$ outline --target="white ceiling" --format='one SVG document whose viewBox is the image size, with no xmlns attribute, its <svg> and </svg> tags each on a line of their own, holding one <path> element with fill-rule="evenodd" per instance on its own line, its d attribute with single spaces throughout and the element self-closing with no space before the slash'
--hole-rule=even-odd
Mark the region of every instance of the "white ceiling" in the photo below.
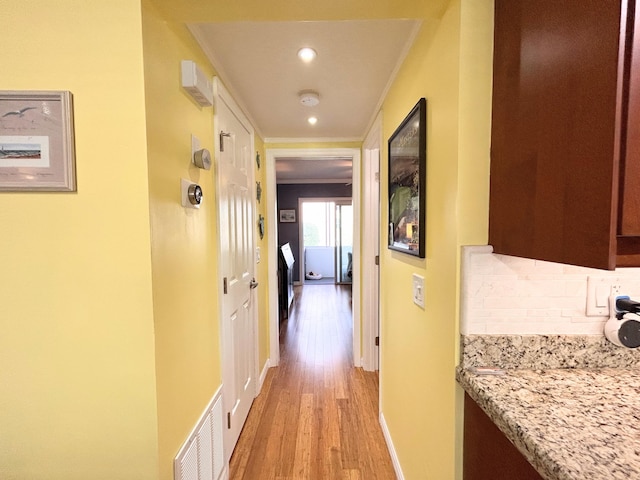
<svg viewBox="0 0 640 480">
<path fill-rule="evenodd" d="M 351 183 L 352 179 L 352 157 L 314 157 L 313 159 L 309 158 L 276 158 L 276 173 L 277 183 Z"/>
<path fill-rule="evenodd" d="M 420 21 L 403 19 L 374 20 L 190 23 L 188 27 L 216 69 L 219 76 L 253 124 L 257 132 L 266 142 L 325 141 L 361 141 L 372 124 L 388 88 L 411 45 L 420 26 Z M 277 183 L 348 181 L 352 176 L 350 159 L 338 158 L 316 159 L 276 159 Z M 304 90 L 314 90 L 319 93 L 320 103 L 312 108 L 300 104 L 299 93 Z M 301 47 L 312 47 L 319 54 L 313 62 L 305 64 L 296 55 Z M 313 127 L 306 120 L 311 114 L 319 119 Z"/>
<path fill-rule="evenodd" d="M 267 141 L 299 139 L 317 139 L 362 140 L 375 116 L 388 86 L 410 46 L 421 23 L 416 20 L 395 19 L 383 20 L 280 22 L 237 22 L 189 24 L 189 28 L 215 67 L 221 79 L 251 120 L 260 136 Z M 299 101 L 298 92 L 311 89 L 320 94 L 320 105 L 306 108 Z M 297 50 L 306 46 L 314 48 L 319 55 L 311 64 L 304 64 L 297 56 Z M 313 127 L 305 120 L 311 115 L 318 117 L 318 123 Z"/>
</svg>

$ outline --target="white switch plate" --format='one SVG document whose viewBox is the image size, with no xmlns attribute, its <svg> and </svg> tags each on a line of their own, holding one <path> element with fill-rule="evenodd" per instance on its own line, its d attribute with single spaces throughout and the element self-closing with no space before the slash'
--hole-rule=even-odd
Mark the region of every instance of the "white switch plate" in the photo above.
<svg viewBox="0 0 640 480">
<path fill-rule="evenodd" d="M 587 293 L 586 316 L 594 316 L 609 317 L 609 297 L 613 294 L 619 293 L 620 288 L 619 283 L 620 278 L 614 277 L 587 276 Z"/>
<path fill-rule="evenodd" d="M 192 134 L 191 137 L 191 162 L 195 161 L 194 160 L 194 156 L 195 152 L 201 149 L 200 141 L 196 136 Z"/>
<path fill-rule="evenodd" d="M 424 298 L 425 300 L 424 285 L 424 277 L 417 274 L 413 274 L 413 302 L 417 305 L 423 308 L 425 307 L 425 303 Z"/>
</svg>

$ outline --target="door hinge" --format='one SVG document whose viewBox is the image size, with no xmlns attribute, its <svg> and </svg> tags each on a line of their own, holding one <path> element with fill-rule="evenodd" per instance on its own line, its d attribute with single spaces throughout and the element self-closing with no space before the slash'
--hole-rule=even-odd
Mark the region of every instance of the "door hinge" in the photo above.
<svg viewBox="0 0 640 480">
<path fill-rule="evenodd" d="M 375 339 L 375 346 L 379 346 L 379 336 L 376 336 Z"/>
<path fill-rule="evenodd" d="M 375 258 L 375 265 L 378 266 L 379 266 L 379 255 L 376 255 Z"/>
<path fill-rule="evenodd" d="M 223 131 L 220 131 L 219 138 L 220 148 L 220 152 L 224 152 L 224 139 L 225 137 L 229 137 L 232 135 L 229 133 L 227 133 Z"/>
<path fill-rule="evenodd" d="M 229 411 L 227 414 L 227 419 L 228 429 L 231 429 L 231 414 Z"/>
<path fill-rule="evenodd" d="M 223 280 L 223 293 L 226 294 L 228 293 L 228 286 L 227 277 L 224 277 Z"/>
</svg>

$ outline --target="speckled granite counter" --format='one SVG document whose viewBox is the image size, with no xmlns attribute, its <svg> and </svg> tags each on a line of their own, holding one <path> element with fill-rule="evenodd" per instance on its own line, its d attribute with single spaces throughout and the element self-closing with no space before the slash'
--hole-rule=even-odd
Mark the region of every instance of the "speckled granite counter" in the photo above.
<svg viewBox="0 0 640 480">
<path fill-rule="evenodd" d="M 525 368 L 517 369 L 521 365 L 510 364 L 505 376 L 479 376 L 464 368 L 479 363 L 468 359 L 478 358 L 477 349 L 471 348 L 472 355 L 463 360 L 456 376 L 459 383 L 544 478 L 551 480 L 588 480 L 640 479 L 640 369 L 630 360 L 626 350 L 619 349 L 625 359 L 623 368 L 578 368 L 549 368 L 545 369 Z M 495 363 L 479 362 L 488 365 L 505 366 Z M 537 362 L 529 363 L 526 367 L 535 367 Z"/>
</svg>

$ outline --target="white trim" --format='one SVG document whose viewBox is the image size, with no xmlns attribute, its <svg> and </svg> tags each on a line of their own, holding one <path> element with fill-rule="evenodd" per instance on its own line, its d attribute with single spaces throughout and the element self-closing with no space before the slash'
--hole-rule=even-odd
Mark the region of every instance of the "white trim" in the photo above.
<svg viewBox="0 0 640 480">
<path fill-rule="evenodd" d="M 269 137 L 264 139 L 265 146 L 268 147 L 269 146 L 265 144 L 274 143 L 286 143 L 290 144 L 307 143 L 315 144 L 320 143 L 354 142 L 362 142 L 362 137 L 307 137 L 303 138 L 289 137 L 291 138 L 283 137 Z"/>
<path fill-rule="evenodd" d="M 416 39 L 422 25 L 422 20 L 416 22 L 402 50 L 398 55 L 396 64 L 393 71 L 389 77 L 386 85 L 382 92 L 373 112 L 374 113 L 368 124 L 366 131 L 367 132 L 371 130 L 377 119 L 378 112 L 381 110 L 385 99 L 386 98 L 391 87 L 395 81 L 396 77 Z"/>
<path fill-rule="evenodd" d="M 380 235 L 380 188 L 379 175 L 381 156 L 382 132 L 382 114 L 379 113 L 373 126 L 366 138 L 363 147 L 363 179 L 362 206 L 364 211 L 362 227 L 363 231 L 362 253 L 361 257 L 363 262 L 362 273 L 362 348 L 363 352 L 362 365 L 365 371 L 376 371 L 379 367 L 379 357 L 375 343 L 375 339 L 379 334 L 379 316 L 380 312 L 379 299 L 379 277 L 380 267 L 375 265 L 374 256 L 379 255 Z"/>
<path fill-rule="evenodd" d="M 333 179 L 320 179 L 314 178 L 304 179 L 278 180 L 277 183 L 280 184 L 344 184 L 353 182 L 350 176 L 349 178 L 339 179 L 331 178 Z"/>
<path fill-rule="evenodd" d="M 360 180 L 361 150 L 357 148 L 322 148 L 274 149 L 266 148 L 266 161 L 267 203 L 268 245 L 269 252 L 268 259 L 268 265 L 269 285 L 277 285 L 277 237 L 278 229 L 275 158 L 298 158 L 302 157 L 313 159 L 314 155 L 324 158 L 329 156 L 342 157 L 351 157 L 353 169 L 352 188 L 352 197 L 354 213 L 354 224 L 353 269 L 355 273 L 352 284 L 353 308 L 353 357 L 355 367 L 361 367 L 361 345 L 360 278 L 360 208 L 361 203 Z M 278 366 L 280 357 L 279 352 L 279 320 L 277 288 L 269 288 L 270 324 L 270 357 L 273 366 Z"/>
<path fill-rule="evenodd" d="M 270 359 L 267 359 L 262 370 L 257 383 L 258 383 L 256 390 L 256 398 L 261 391 L 261 390 L 267 375 L 270 368 Z"/>
<path fill-rule="evenodd" d="M 379 420 L 380 424 L 387 447 L 391 458 L 395 473 L 396 473 L 397 480 L 404 480 L 404 476 L 402 470 L 390 433 L 383 414 L 380 411 Z"/>
<path fill-rule="evenodd" d="M 216 76 L 223 85 L 233 99 L 238 110 L 242 111 L 243 115 L 248 119 L 251 126 L 257 133 L 260 138 L 263 138 L 261 130 L 256 126 L 257 124 L 248 112 L 250 111 L 237 90 L 234 89 L 231 82 L 225 82 L 228 77 L 222 65 L 222 62 L 219 62 L 214 52 L 209 46 L 209 42 L 203 37 L 197 24 L 191 24 L 187 23 L 186 26 L 206 55 L 211 65 L 216 70 Z M 215 107 L 215 85 L 214 87 L 214 109 Z"/>
<path fill-rule="evenodd" d="M 268 288 L 269 326 L 269 354 L 271 365 L 275 367 L 279 365 L 280 358 L 279 345 L 279 323 L 280 319 L 278 289 L 278 252 L 277 229 L 278 222 L 277 207 L 275 158 L 266 149 L 266 156 L 264 168 L 266 169 L 266 222 L 268 226 L 267 230 L 268 268 L 267 272 L 269 289 Z"/>
</svg>

